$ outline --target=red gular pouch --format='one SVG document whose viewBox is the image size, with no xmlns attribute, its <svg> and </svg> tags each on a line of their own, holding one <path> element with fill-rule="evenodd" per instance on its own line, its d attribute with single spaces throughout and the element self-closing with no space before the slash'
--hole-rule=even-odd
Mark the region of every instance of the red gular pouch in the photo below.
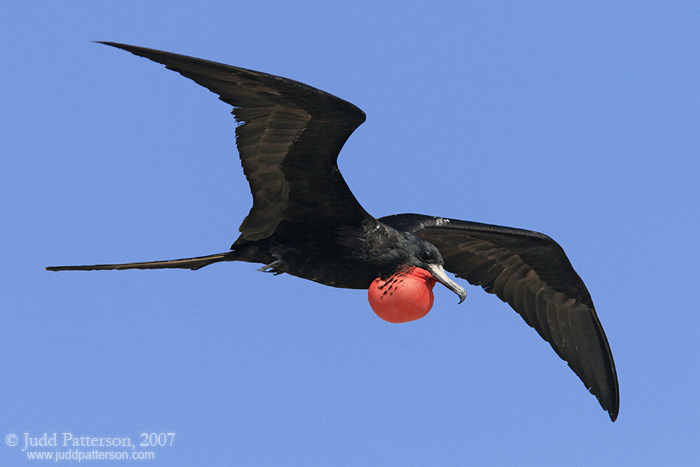
<svg viewBox="0 0 700 467">
<path fill-rule="evenodd" d="M 373 281 L 369 288 L 368 297 L 370 305 L 377 316 L 386 321 L 393 323 L 409 322 L 424 317 L 431 309 L 434 301 L 433 288 L 437 280 L 426 270 L 416 267 L 412 267 L 396 273 L 385 280 L 378 278 Z"/>
</svg>

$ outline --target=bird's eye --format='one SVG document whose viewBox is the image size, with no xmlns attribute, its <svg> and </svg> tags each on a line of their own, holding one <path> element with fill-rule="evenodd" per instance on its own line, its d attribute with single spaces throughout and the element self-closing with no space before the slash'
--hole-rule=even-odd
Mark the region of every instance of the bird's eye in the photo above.
<svg viewBox="0 0 700 467">
<path fill-rule="evenodd" d="M 431 253 L 429 251 L 425 250 L 421 253 L 421 257 L 423 261 L 427 261 L 431 259 L 432 257 Z"/>
</svg>

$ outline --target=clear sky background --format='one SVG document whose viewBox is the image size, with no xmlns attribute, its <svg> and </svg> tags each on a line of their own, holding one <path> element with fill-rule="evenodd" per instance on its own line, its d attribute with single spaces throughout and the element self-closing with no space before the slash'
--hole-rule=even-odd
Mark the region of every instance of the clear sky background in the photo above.
<svg viewBox="0 0 700 467">
<path fill-rule="evenodd" d="M 0 9 L 2 115 L 0 188 L 2 215 L 0 465 L 29 465 L 19 447 L 6 446 L 7 435 L 55 433 L 140 439 L 140 433 L 176 432 L 173 446 L 155 449 L 157 458 L 143 465 L 697 465 L 700 456 L 699 317 L 697 306 L 700 223 L 700 5 L 691 2 L 493 2 L 150 2 L 5 2 Z M 208 91 L 161 66 L 91 40 L 119 41 L 215 60 L 297 79 L 355 103 L 369 116 L 345 146 L 338 164 L 358 199 L 375 216 L 412 211 L 547 232 L 561 244 L 589 288 L 613 350 L 620 381 L 621 405 L 619 420 L 613 424 L 571 370 L 519 316 L 497 298 L 469 285 L 466 303 L 438 284 L 434 309 L 423 320 L 395 326 L 376 318 L 363 291 L 334 289 L 289 276 L 264 274 L 248 263 L 218 264 L 199 270 L 46 273 L 44 266 L 178 258 L 227 251 L 252 203 L 234 145 L 235 124 L 229 108 Z"/>
</svg>

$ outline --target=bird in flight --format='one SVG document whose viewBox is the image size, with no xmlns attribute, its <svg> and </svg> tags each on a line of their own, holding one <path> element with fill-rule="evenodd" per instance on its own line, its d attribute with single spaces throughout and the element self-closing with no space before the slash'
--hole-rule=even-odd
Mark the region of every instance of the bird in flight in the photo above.
<svg viewBox="0 0 700 467">
<path fill-rule="evenodd" d="M 263 264 L 262 270 L 276 274 L 285 273 L 333 287 L 368 290 L 369 303 L 377 315 L 388 322 L 407 322 L 423 317 L 433 306 L 433 287 L 438 281 L 465 301 L 466 290 L 447 276 L 445 269 L 507 302 L 572 368 L 614 422 L 619 412 L 619 387 L 612 353 L 587 288 L 570 263 L 562 248 L 547 235 L 532 231 L 419 214 L 397 214 L 376 219 L 363 209 L 345 182 L 337 166 L 338 153 L 352 132 L 365 121 L 365 113 L 353 104 L 318 89 L 290 79 L 177 54 L 111 42 L 101 42 L 155 61 L 209 89 L 234 108 L 232 113 L 237 123 L 236 142 L 242 166 L 253 196 L 253 205 L 240 227 L 240 235 L 228 252 L 175 260 L 79 266 L 50 266 L 49 271 L 182 268 L 195 270 L 221 261 L 242 261 Z"/>
</svg>

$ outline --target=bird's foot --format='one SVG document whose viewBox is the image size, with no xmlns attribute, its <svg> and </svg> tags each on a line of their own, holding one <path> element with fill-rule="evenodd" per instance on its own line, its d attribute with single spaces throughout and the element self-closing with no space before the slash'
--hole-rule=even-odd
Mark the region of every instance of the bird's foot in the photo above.
<svg viewBox="0 0 700 467">
<path fill-rule="evenodd" d="M 278 269 L 277 268 L 283 264 L 280 260 L 277 260 L 273 262 L 258 269 L 258 271 L 269 273 L 273 273 L 274 275 L 278 275 L 283 273 L 285 271 L 282 271 Z"/>
</svg>

